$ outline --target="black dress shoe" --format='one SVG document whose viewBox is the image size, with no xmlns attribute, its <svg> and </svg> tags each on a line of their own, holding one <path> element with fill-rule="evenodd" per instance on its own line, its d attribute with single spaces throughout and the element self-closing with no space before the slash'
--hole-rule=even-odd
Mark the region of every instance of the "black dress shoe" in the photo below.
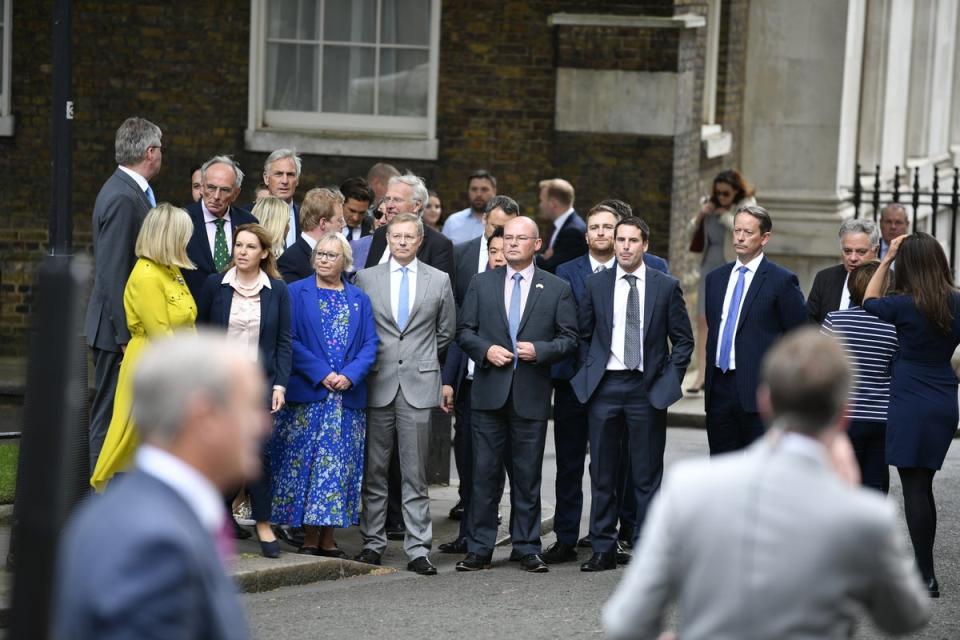
<svg viewBox="0 0 960 640">
<path fill-rule="evenodd" d="M 472 552 L 467 554 L 465 558 L 456 564 L 455 569 L 462 572 L 473 571 L 478 571 L 491 568 L 491 556 L 481 556 Z"/>
<path fill-rule="evenodd" d="M 406 570 L 414 572 L 420 575 L 437 575 L 437 568 L 432 564 L 426 556 L 421 556 L 409 562 Z"/>
<path fill-rule="evenodd" d="M 522 553 L 515 549 L 512 549 L 509 558 L 509 562 L 518 562 L 522 559 L 523 555 Z"/>
<path fill-rule="evenodd" d="M 621 528 L 618 534 L 618 542 L 626 549 L 632 549 L 634 546 L 634 530 L 628 527 L 621 527 Z"/>
<path fill-rule="evenodd" d="M 261 553 L 264 557 L 274 559 L 279 557 L 281 552 L 279 542 L 275 540 L 267 542 L 259 541 Z"/>
<path fill-rule="evenodd" d="M 453 541 L 440 544 L 438 548 L 439 552 L 447 554 L 463 554 L 467 553 L 467 542 L 465 536 L 464 538 L 460 538 Z"/>
<path fill-rule="evenodd" d="M 279 540 L 281 540 L 290 545 L 298 548 L 303 546 L 304 540 L 303 528 L 275 526 L 273 529 L 275 534 Z"/>
<path fill-rule="evenodd" d="M 558 541 L 546 549 L 542 555 L 542 560 L 547 564 L 555 564 L 577 560 L 577 554 L 576 547 L 559 541 Z"/>
<path fill-rule="evenodd" d="M 926 585 L 928 590 L 929 596 L 932 598 L 940 598 L 940 592 L 938 583 L 937 579 L 934 577 L 926 581 Z"/>
<path fill-rule="evenodd" d="M 615 555 L 616 559 L 616 564 L 621 565 L 628 565 L 632 558 L 632 554 L 618 541 Z"/>
<path fill-rule="evenodd" d="M 591 548 L 592 546 L 590 536 L 586 535 L 579 539 L 577 543 L 577 548 Z"/>
<path fill-rule="evenodd" d="M 549 568 L 545 562 L 541 558 L 539 554 L 534 553 L 525 555 L 520 560 L 520 568 L 527 572 L 536 573 L 544 573 L 549 572 Z"/>
<path fill-rule="evenodd" d="M 353 560 L 372 565 L 381 566 L 381 555 L 371 549 L 364 548 Z"/>
<path fill-rule="evenodd" d="M 248 539 L 252 537 L 252 533 L 238 524 L 235 519 L 231 519 L 234 526 L 234 537 L 239 540 L 244 540 Z"/>
<path fill-rule="evenodd" d="M 450 509 L 448 516 L 450 520 L 459 521 L 462 519 L 464 512 L 464 507 L 462 501 L 458 501 L 455 506 Z"/>
<path fill-rule="evenodd" d="M 335 558 L 344 559 L 348 558 L 347 554 L 343 551 L 337 547 L 335 547 L 332 549 L 325 549 L 321 547 L 316 549 L 314 555 L 318 556 Z"/>
<path fill-rule="evenodd" d="M 387 539 L 393 541 L 404 540 L 406 531 L 404 525 L 400 524 L 401 525 L 393 525 L 386 527 L 385 532 Z"/>
<path fill-rule="evenodd" d="M 612 552 L 604 553 L 599 553 L 595 552 L 587 562 L 581 565 L 581 571 L 586 572 L 596 572 L 616 569 L 617 565 L 616 554 Z"/>
</svg>

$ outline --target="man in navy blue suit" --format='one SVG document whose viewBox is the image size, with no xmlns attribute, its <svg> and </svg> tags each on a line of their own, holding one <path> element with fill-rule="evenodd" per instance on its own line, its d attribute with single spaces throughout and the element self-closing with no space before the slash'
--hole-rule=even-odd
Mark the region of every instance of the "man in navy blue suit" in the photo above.
<svg viewBox="0 0 960 640">
<path fill-rule="evenodd" d="M 625 429 L 637 508 L 636 526 L 641 529 L 649 502 L 659 487 L 663 470 L 667 408 L 682 396 L 681 383 L 693 349 L 692 331 L 678 280 L 646 267 L 643 259 L 649 238 L 642 219 L 632 217 L 621 220 L 615 228 L 614 239 L 617 266 L 589 276 L 578 312 L 581 340 L 580 354 L 582 365 L 570 383 L 580 401 L 589 406 L 587 411 L 591 461 L 591 497 L 590 534 L 593 556 L 580 569 L 591 572 L 613 569 L 617 566 L 618 472 L 622 456 Z"/>
<path fill-rule="evenodd" d="M 761 361 L 765 353 L 780 336 L 806 322 L 807 314 L 804 298 L 796 275 L 767 259 L 762 252 L 772 233 L 772 219 L 763 207 L 749 205 L 739 208 L 734 220 L 733 241 L 737 260 L 707 274 L 705 307 L 708 328 L 705 397 L 707 433 L 711 455 L 745 448 L 764 433 L 756 403 Z"/>
<path fill-rule="evenodd" d="M 550 224 L 540 255 L 537 256 L 537 266 L 552 273 L 562 264 L 587 252 L 587 245 L 585 240 L 586 226 L 583 220 L 574 209 L 574 188 L 568 181 L 559 178 L 540 181 L 539 206 L 540 216 Z"/>
<path fill-rule="evenodd" d="M 204 163 L 201 168 L 203 195 L 200 202 L 189 204 L 186 209 L 193 223 L 193 233 L 187 245 L 187 254 L 196 267 L 192 270 L 183 270 L 183 276 L 193 297 L 197 299 L 207 277 L 213 273 L 220 272 L 229 263 L 233 245 L 233 231 L 242 224 L 259 223 L 254 216 L 242 209 L 232 206 L 240 192 L 244 175 L 239 166 L 228 156 L 215 156 Z"/>
</svg>

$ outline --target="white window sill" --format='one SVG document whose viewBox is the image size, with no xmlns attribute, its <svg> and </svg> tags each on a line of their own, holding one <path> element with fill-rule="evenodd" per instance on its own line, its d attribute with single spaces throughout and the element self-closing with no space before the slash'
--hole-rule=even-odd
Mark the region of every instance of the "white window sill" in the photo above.
<svg viewBox="0 0 960 640">
<path fill-rule="evenodd" d="M 279 148 L 295 148 L 300 154 L 360 157 L 405 159 L 414 160 L 436 160 L 438 156 L 438 143 L 437 139 L 409 138 L 359 133 L 347 137 L 343 134 L 310 134 L 302 132 L 255 129 L 247 129 L 245 133 L 245 148 L 250 151 L 269 152 Z"/>
<path fill-rule="evenodd" d="M 732 150 L 732 134 L 727 131 L 723 131 L 720 125 L 712 124 L 710 125 L 701 125 L 701 146 L 706 158 L 715 158 L 727 155 Z"/>
<path fill-rule="evenodd" d="M 0 136 L 6 137 L 10 137 L 14 135 L 14 129 L 15 119 L 13 115 L 6 115 L 4 116 L 0 116 Z"/>
</svg>

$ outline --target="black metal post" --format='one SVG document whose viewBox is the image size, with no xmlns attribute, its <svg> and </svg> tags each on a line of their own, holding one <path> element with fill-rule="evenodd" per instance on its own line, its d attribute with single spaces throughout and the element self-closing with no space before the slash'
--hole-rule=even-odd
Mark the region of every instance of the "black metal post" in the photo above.
<svg viewBox="0 0 960 640">
<path fill-rule="evenodd" d="M 52 150 L 53 179 L 52 186 L 53 199 L 50 226 L 51 255 L 60 256 L 72 254 L 72 221 L 71 208 L 72 186 L 72 122 L 73 118 L 71 34 L 72 22 L 72 0 L 55 0 L 53 19 L 53 67 Z"/>
<path fill-rule="evenodd" d="M 931 199 L 931 205 L 932 209 L 931 214 L 931 234 L 936 238 L 937 224 L 939 180 L 937 168 L 934 166 Z"/>
<path fill-rule="evenodd" d="M 895 169 L 893 187 L 893 198 L 892 202 L 899 203 L 900 201 L 900 182 L 899 165 L 895 165 Z"/>
<path fill-rule="evenodd" d="M 873 218 L 875 222 L 878 219 L 880 206 L 880 174 L 881 170 L 879 164 L 875 166 L 875 167 L 873 202 Z"/>
<path fill-rule="evenodd" d="M 918 166 L 914 171 L 913 189 L 912 196 L 912 206 L 913 210 L 912 215 L 912 230 L 917 231 L 917 219 L 918 215 L 917 211 L 919 206 L 920 189 L 919 175 L 920 171 Z"/>
<path fill-rule="evenodd" d="M 957 223 L 958 209 L 960 209 L 960 167 L 955 167 L 952 186 L 951 211 L 951 238 L 950 242 L 951 254 L 950 258 L 951 270 L 955 269 L 957 248 L 956 246 L 957 238 Z"/>
<path fill-rule="evenodd" d="M 856 163 L 853 187 L 853 195 L 854 217 L 859 219 L 860 213 L 862 194 L 862 187 L 860 179 L 861 165 Z"/>
</svg>

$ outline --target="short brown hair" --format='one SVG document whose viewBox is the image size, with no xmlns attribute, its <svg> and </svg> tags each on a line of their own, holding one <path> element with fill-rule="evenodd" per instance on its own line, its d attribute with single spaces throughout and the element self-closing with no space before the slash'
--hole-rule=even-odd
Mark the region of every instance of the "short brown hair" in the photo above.
<svg viewBox="0 0 960 640">
<path fill-rule="evenodd" d="M 540 190 L 546 189 L 546 193 L 548 198 L 557 200 L 562 205 L 569 207 L 573 206 L 575 193 L 572 185 L 566 180 L 559 178 L 554 178 L 540 181 L 539 186 Z"/>
<path fill-rule="evenodd" d="M 880 264 L 879 260 L 870 260 L 859 265 L 849 274 L 847 287 L 849 292 L 851 305 L 860 306 L 862 305 L 865 292 L 868 285 Z M 880 296 L 884 296 L 889 288 L 891 280 L 889 270 L 885 276 Z"/>
<path fill-rule="evenodd" d="M 257 237 L 262 250 L 266 250 L 268 255 L 260 260 L 260 269 L 264 271 L 270 278 L 277 279 L 281 278 L 277 268 L 275 255 L 273 250 L 271 234 L 265 227 L 259 224 L 250 223 L 237 226 L 233 235 L 234 245 L 240 232 L 247 232 Z M 227 269 L 235 265 L 235 258 L 232 257 Z"/>
<path fill-rule="evenodd" d="M 308 191 L 305 195 L 300 207 L 300 223 L 302 231 L 311 231 L 320 225 L 321 220 L 331 220 L 336 213 L 336 204 L 342 204 L 344 200 L 342 193 L 328 188 L 315 188 Z"/>
</svg>

